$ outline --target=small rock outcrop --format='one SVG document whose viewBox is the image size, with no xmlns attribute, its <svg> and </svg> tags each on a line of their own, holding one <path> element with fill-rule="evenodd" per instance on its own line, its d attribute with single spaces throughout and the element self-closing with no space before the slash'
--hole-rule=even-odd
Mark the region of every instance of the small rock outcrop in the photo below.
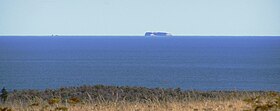
<svg viewBox="0 0 280 111">
<path fill-rule="evenodd" d="M 158 36 L 162 37 L 167 36 L 172 36 L 172 34 L 167 32 L 147 32 L 146 31 L 145 36 Z"/>
</svg>

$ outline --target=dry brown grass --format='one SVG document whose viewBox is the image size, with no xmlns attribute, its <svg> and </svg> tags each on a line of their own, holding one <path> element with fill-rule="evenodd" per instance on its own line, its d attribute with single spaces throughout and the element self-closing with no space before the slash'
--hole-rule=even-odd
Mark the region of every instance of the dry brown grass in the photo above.
<svg viewBox="0 0 280 111">
<path fill-rule="evenodd" d="M 6 103 L 0 103 L 0 111 L 280 111 L 280 92 L 262 91 L 210 91 L 206 92 L 196 91 L 183 91 L 175 89 L 152 89 L 140 87 L 127 87 L 97 86 L 93 87 L 84 87 L 60 89 L 49 91 L 38 91 L 34 90 L 22 91 L 16 91 L 11 93 Z"/>
<path fill-rule="evenodd" d="M 139 102 L 117 101 L 113 102 L 107 101 L 102 101 L 91 103 L 80 102 L 75 98 L 70 98 L 71 102 L 64 102 L 66 103 L 60 102 L 51 103 L 48 101 L 39 101 L 32 103 L 32 102 L 28 104 L 19 102 L 15 103 L 7 103 L 0 105 L 0 111 L 280 111 L 279 99 L 280 97 L 279 95 L 275 96 L 260 96 L 249 98 L 242 100 L 233 98 L 228 100 L 212 100 L 190 101 L 175 101 L 163 102 L 159 101 L 147 102 Z"/>
<path fill-rule="evenodd" d="M 49 105 L 42 103 L 38 105 L 32 106 L 23 106 L 19 104 L 7 104 L 1 107 L 6 107 L 11 109 L 14 111 L 235 111 L 239 111 L 248 109 L 252 109 L 252 107 L 245 102 L 240 100 L 222 101 L 213 101 L 205 100 L 205 101 L 175 102 L 153 102 L 149 103 L 129 102 L 118 102 L 96 103 L 89 103 L 72 105 L 70 104 L 62 104 L 62 103 L 55 105 Z"/>
</svg>

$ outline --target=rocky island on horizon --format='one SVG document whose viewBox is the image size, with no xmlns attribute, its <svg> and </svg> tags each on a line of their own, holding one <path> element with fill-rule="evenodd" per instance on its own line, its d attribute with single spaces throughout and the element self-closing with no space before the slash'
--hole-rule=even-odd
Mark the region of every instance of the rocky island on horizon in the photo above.
<svg viewBox="0 0 280 111">
<path fill-rule="evenodd" d="M 172 34 L 168 32 L 146 32 L 145 35 L 146 36 L 158 37 L 159 35 L 159 37 L 172 36 Z"/>
</svg>

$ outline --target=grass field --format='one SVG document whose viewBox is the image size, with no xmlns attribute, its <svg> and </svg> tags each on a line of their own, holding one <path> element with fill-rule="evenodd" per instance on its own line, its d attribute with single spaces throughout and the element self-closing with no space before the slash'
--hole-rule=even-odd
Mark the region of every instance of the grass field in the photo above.
<svg viewBox="0 0 280 111">
<path fill-rule="evenodd" d="M 184 90 L 178 88 L 174 89 L 155 88 L 135 87 L 123 87 L 111 86 L 95 85 L 97 86 L 92 86 L 70 87 L 57 89 L 35 90 L 23 90 L 10 92 L 6 102 L 0 104 L 0 111 L 156 111 L 225 111 L 280 111 L 280 93 L 271 91 L 206 91 Z"/>
</svg>

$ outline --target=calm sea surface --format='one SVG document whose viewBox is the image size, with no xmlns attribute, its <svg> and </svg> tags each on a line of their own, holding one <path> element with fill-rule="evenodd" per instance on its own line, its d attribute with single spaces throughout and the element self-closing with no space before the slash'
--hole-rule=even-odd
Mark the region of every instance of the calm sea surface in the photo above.
<svg viewBox="0 0 280 111">
<path fill-rule="evenodd" d="M 185 89 L 210 90 L 273 90 L 280 91 L 280 37 L 168 37 L 164 38 L 130 37 L 37 37 L 2 37 L 0 39 L 0 88 L 4 86 L 9 89 L 35 89 L 56 88 L 68 86 L 91 85 L 99 84 L 110 85 L 133 86 L 158 87 L 172 88 L 179 87 Z"/>
</svg>

